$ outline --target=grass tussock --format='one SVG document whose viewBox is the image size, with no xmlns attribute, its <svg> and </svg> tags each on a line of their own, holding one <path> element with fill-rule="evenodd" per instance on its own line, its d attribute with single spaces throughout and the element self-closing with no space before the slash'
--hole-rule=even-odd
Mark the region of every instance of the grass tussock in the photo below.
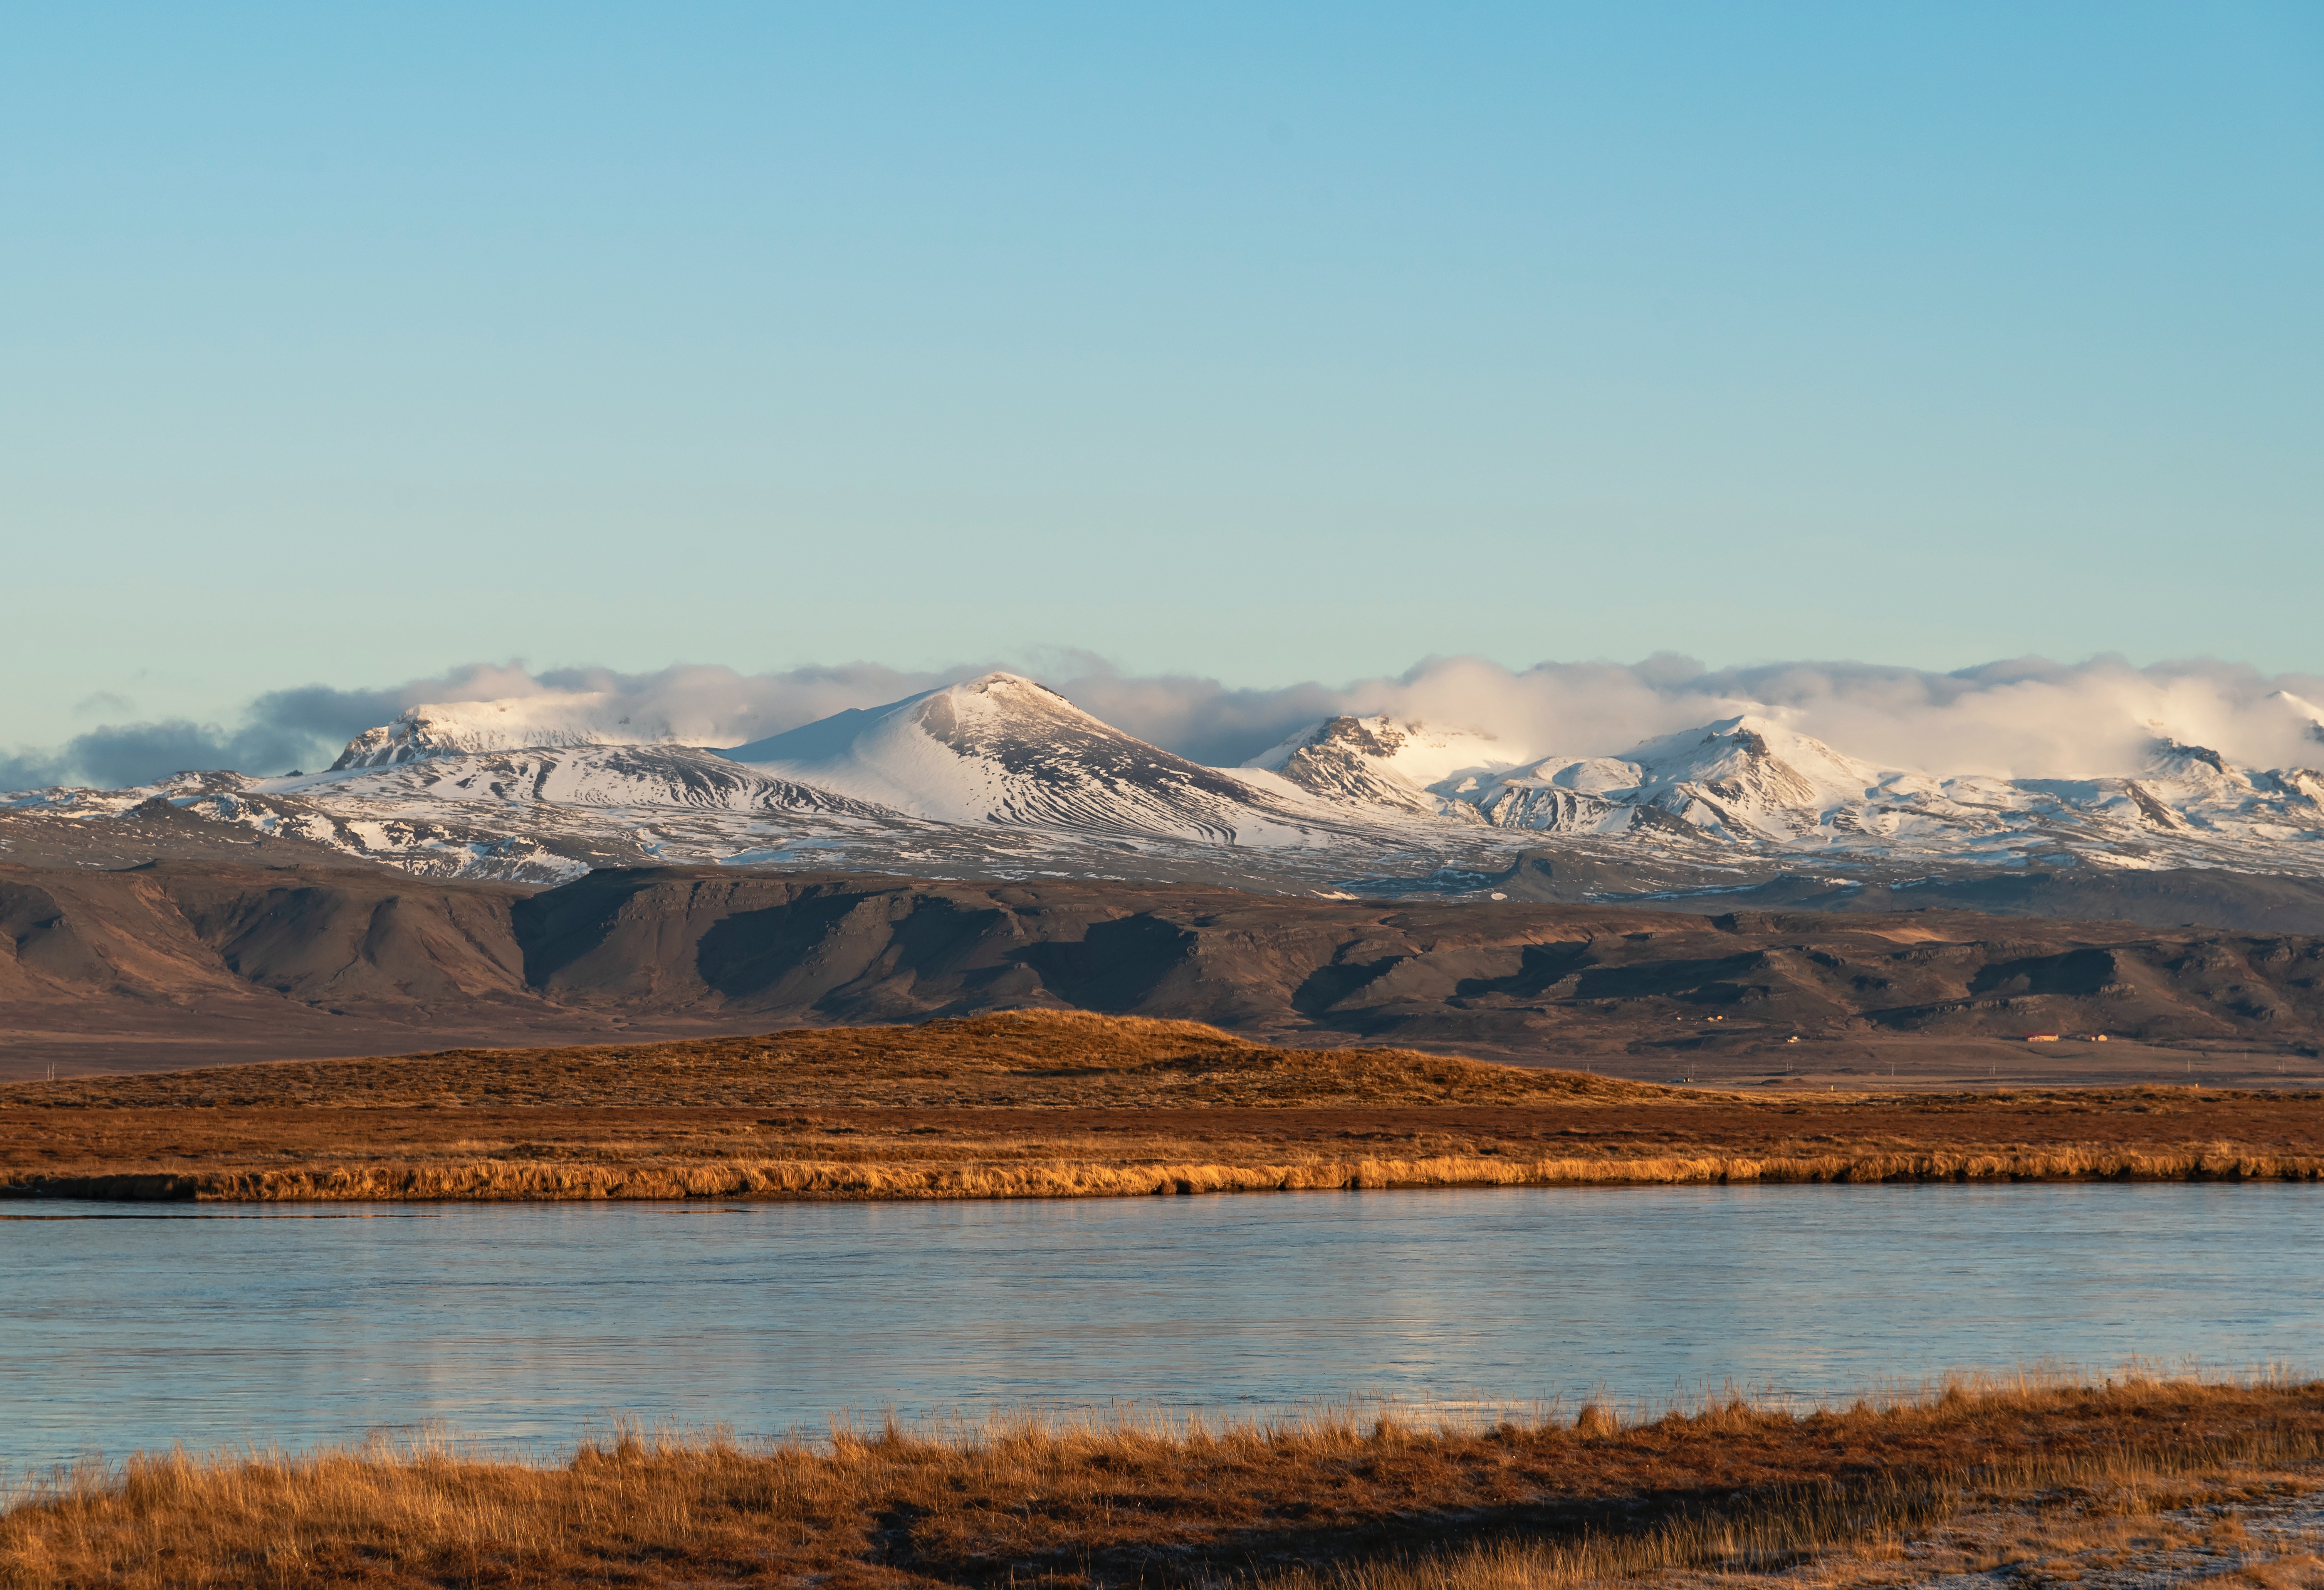
<svg viewBox="0 0 2324 1590">
<path fill-rule="evenodd" d="M 1877 1564 L 1981 1508 L 2077 1508 L 2090 1519 L 2149 1518 L 2233 1474 L 2301 1473 L 2324 1458 L 2324 1386 L 2269 1380 L 2211 1382 L 2129 1376 L 2092 1386 L 2023 1380 L 1949 1384 L 1927 1394 L 1806 1412 L 1728 1397 L 1628 1419 L 1606 1409 L 1434 1427 L 1382 1413 L 1270 1426 L 1005 1421 L 967 1431 L 841 1430 L 826 1444 L 656 1437 L 624 1430 L 553 1462 L 493 1461 L 442 1442 L 304 1454 L 160 1455 L 60 1473 L 0 1513 L 0 1585 L 32 1590 L 72 1586 L 798 1584 L 1089 1587 L 1257 1582 L 1263 1590 L 1504 1590 L 1695 1571 L 1767 1572 L 1836 1552 Z"/>
</svg>

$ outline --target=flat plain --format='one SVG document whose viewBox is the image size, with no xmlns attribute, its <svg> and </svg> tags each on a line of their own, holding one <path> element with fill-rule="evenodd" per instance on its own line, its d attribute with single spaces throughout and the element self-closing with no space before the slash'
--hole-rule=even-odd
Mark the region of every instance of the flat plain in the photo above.
<svg viewBox="0 0 2324 1590">
<path fill-rule="evenodd" d="M 795 1029 L 750 1037 L 253 1065 L 16 1085 L 0 1090 L 0 1195 L 248 1200 L 641 1198 L 768 1197 L 885 1198 L 1128 1195 L 1402 1187 L 1699 1182 L 2192 1178 L 2315 1179 L 2324 1175 L 2324 1091 L 2141 1086 L 1939 1091 L 1660 1085 L 1388 1048 L 1278 1049 L 1193 1022 L 1021 1011 L 898 1027 Z"/>
</svg>

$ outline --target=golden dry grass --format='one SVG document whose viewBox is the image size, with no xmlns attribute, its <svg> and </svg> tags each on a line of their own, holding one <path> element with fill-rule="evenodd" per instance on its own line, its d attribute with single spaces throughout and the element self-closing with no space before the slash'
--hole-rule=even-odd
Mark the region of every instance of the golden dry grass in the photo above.
<svg viewBox="0 0 2324 1590">
<path fill-rule="evenodd" d="M 2080 1511 L 2086 1538 L 2104 1517 L 2149 1517 L 2240 1474 L 2244 1494 L 2309 1473 L 2324 1456 L 2324 1386 L 2269 1381 L 2201 1383 L 2128 1376 L 2098 1386 L 1998 1381 L 1803 1415 L 1730 1398 L 1627 1422 L 1602 1408 L 1468 1428 L 1429 1428 L 1388 1417 L 1325 1418 L 1279 1427 L 1006 1423 L 964 1433 L 845 1432 L 825 1447 L 619 1436 L 547 1464 L 488 1460 L 438 1444 L 286 1456 L 151 1456 L 67 1473 L 0 1515 L 1 1586 L 626 1585 L 1168 1585 L 1258 1580 L 1275 1590 L 1482 1590 L 1597 1582 L 1701 1570 L 1765 1572 L 1821 1556 L 1877 1568 L 1913 1539 L 1997 1506 Z"/>
<path fill-rule="evenodd" d="M 913 1027 L 823 1030 L 627 1048 L 481 1051 L 91 1079 L 0 1089 L 0 1196 L 333 1200 L 744 1197 L 978 1198 L 1398 1188 L 1895 1180 L 2311 1179 L 2324 1176 L 2324 1095 L 2151 1088 L 2035 1094 L 1772 1096 L 1656 1086 L 1391 1049 L 1287 1050 L 1253 1045 L 1206 1026 L 1067 1012 L 1019 1012 Z"/>
<path fill-rule="evenodd" d="M 1968 1478 L 1959 1485 L 1900 1484 L 1851 1495 L 1836 1487 L 1805 1489 L 1790 1502 L 1711 1510 L 1634 1536 L 1607 1535 L 1563 1544 L 1501 1539 L 1445 1551 L 1342 1563 L 1265 1577 L 1250 1590 L 1554 1590 L 1609 1584 L 1650 1584 L 1661 1590 L 1852 1590 L 1919 1585 L 1954 1576 L 1994 1576 L 2006 1584 L 2105 1590 L 2202 1582 L 2241 1590 L 2316 1590 L 2324 1581 L 2313 1495 L 2320 1477 L 2313 1465 L 2197 1461 L 2191 1468 L 2170 1460 L 2112 1457 Z M 2293 1514 L 2290 1530 L 2250 1529 L 2245 1520 Z"/>
<path fill-rule="evenodd" d="M 171 1172 L 115 1171 L 12 1178 L 0 1193 L 119 1199 L 303 1202 L 641 1200 L 777 1197 L 901 1200 L 1122 1197 L 1404 1188 L 1834 1183 L 1895 1180 L 2223 1179 L 2315 1180 L 2324 1173 L 2324 1159 L 2196 1150 L 2177 1153 L 2099 1151 L 1737 1156 L 1571 1157 L 1523 1161 L 1446 1156 L 1419 1159 L 1316 1158 L 1292 1162 L 1079 1161 L 1066 1160 L 939 1166 L 790 1160 L 733 1160 L 687 1164 L 581 1164 L 503 1160 Z"/>
<path fill-rule="evenodd" d="M 1198 1022 L 1028 1010 L 907 1026 L 797 1029 L 759 1036 L 605 1047 L 463 1050 L 382 1058 L 269 1063 L 177 1072 L 15 1085 L 0 1089 L 0 1103 L 45 1106 L 521 1105 L 837 1107 L 1262 1107 L 1347 1103 L 1432 1105 L 1628 1101 L 1682 1091 L 1571 1071 L 1536 1069 L 1388 1048 L 1282 1049 L 1254 1043 Z"/>
</svg>

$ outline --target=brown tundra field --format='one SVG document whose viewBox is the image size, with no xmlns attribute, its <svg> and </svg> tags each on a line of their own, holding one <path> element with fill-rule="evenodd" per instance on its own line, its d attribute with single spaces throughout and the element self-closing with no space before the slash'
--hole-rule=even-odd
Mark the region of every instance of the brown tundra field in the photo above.
<svg viewBox="0 0 2324 1590">
<path fill-rule="evenodd" d="M 2315 1178 L 2324 1170 L 2324 1093 L 2148 1086 L 1949 1091 L 1730 1090 L 1651 1084 L 1390 1049 L 1271 1047 L 1191 1022 L 1022 1011 L 899 1027 L 807 1029 L 664 1043 L 447 1052 L 396 1058 L 274 1063 L 0 1086 L 0 1195 L 219 1199 L 482 1199 L 803 1197 L 888 1198 L 1179 1194 L 1403 1187 L 1885 1179 Z"/>
<path fill-rule="evenodd" d="M 1248 1586 L 1250 1590 L 1504 1590 L 1606 1583 L 1821 1585 L 2324 1585 L 2314 1546 L 2324 1522 L 2324 1387 L 2271 1372 L 2200 1381 L 2134 1367 L 2112 1378 L 1957 1381 L 1809 1409 L 1726 1394 L 1675 1408 L 1534 1408 L 1463 1423 L 1370 1407 L 1266 1427 L 1127 1416 L 1082 1424 L 1028 1418 L 966 1428 L 837 1428 L 825 1441 L 742 1442 L 724 1433 L 613 1429 L 566 1452 L 481 1450 L 442 1440 L 302 1453 L 153 1454 L 14 1481 L 0 1523 L 0 1587 L 255 1585 Z M 1711 1090 L 1374 1048 L 1277 1049 L 1193 1023 L 1051 1012 L 662 1042 L 283 1062 L 14 1085 L 0 1091 L 0 1194 L 137 1199 L 951 1198 L 1761 1180 L 2317 1178 L 2324 1169 L 2324 1098 L 2310 1092 L 2148 1086 L 1932 1091 Z"/>
</svg>

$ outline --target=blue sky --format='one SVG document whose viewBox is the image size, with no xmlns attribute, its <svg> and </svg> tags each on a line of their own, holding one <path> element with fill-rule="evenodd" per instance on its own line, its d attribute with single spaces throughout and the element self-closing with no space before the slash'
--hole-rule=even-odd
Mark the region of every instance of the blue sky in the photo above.
<svg viewBox="0 0 2324 1590">
<path fill-rule="evenodd" d="M 0 534 L 5 541 L 0 746 L 52 744 L 106 722 L 231 719 L 263 690 L 383 686 L 481 660 L 650 670 L 690 661 L 757 670 L 863 659 L 907 670 L 1084 650 L 1135 672 L 1197 671 L 1240 686 L 1343 679 L 1460 652 L 1511 664 L 1681 650 L 1719 666 L 1817 656 L 1947 670 L 2014 655 L 2216 656 L 2272 670 L 2324 670 L 2324 10 L 2310 5 L 1942 5 L 1378 7 L 57 6 L 14 15 L 0 81 Z"/>
</svg>

